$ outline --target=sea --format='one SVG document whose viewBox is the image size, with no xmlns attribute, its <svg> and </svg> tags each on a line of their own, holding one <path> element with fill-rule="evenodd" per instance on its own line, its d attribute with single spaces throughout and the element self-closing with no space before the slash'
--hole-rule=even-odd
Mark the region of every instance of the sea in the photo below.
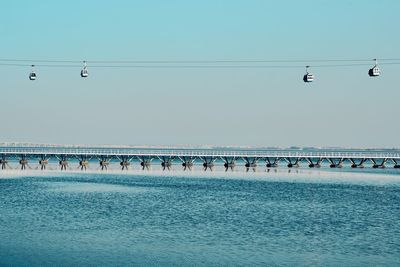
<svg viewBox="0 0 400 267">
<path fill-rule="evenodd" d="M 294 169 L 280 168 L 269 170 L 262 168 L 247 172 L 239 166 L 232 172 L 219 169 L 205 171 L 199 167 L 189 171 L 153 169 L 147 170 L 136 169 L 127 171 L 115 170 L 104 171 L 75 169 L 64 172 L 53 170 L 44 171 L 34 170 L 0 170 L 0 266 L 400 266 L 400 170 L 390 169 L 382 170 L 322 169 Z"/>
</svg>

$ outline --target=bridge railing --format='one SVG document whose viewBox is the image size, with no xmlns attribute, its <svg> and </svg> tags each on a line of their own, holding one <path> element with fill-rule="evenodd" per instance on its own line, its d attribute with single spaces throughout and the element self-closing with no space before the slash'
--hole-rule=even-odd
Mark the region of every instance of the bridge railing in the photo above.
<svg viewBox="0 0 400 267">
<path fill-rule="evenodd" d="M 25 147 L 21 148 L 17 147 L 0 147 L 0 154 L 5 155 L 70 155 L 107 156 L 158 156 L 175 157 L 179 156 L 184 157 L 229 157 L 270 158 L 280 158 L 284 157 L 297 158 L 375 158 L 373 159 L 387 158 L 400 159 L 400 152 L 364 152 L 330 151 L 302 151 L 250 150 L 237 150 L 203 149 L 140 149 L 118 148 L 85 148 L 39 147 Z"/>
</svg>

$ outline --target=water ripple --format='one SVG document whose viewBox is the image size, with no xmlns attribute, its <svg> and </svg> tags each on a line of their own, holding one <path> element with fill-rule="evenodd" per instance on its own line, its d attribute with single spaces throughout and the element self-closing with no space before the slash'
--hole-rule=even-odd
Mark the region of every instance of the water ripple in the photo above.
<svg viewBox="0 0 400 267">
<path fill-rule="evenodd" d="M 333 266 L 342 265 L 351 266 L 370 265 L 391 266 L 400 264 L 400 185 L 391 183 L 380 184 L 304 182 L 287 179 L 235 179 L 220 177 L 191 177 L 135 175 L 64 174 L 66 175 L 24 177 L 20 179 L 0 179 L 0 265 L 5 266 L 17 265 L 46 266 L 100 265 L 104 266 L 149 265 L 173 266 L 180 265 L 227 266 L 262 265 Z"/>
</svg>

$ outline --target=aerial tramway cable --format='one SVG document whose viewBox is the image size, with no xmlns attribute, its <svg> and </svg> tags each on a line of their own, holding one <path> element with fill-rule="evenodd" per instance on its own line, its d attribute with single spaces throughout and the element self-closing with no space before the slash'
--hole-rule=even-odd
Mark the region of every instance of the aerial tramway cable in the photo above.
<svg viewBox="0 0 400 267">
<path fill-rule="evenodd" d="M 301 59 L 291 60 L 284 59 L 282 60 L 97 60 L 83 61 L 83 67 L 80 73 L 81 77 L 86 78 L 88 74 L 87 62 L 90 62 L 90 68 L 121 68 L 166 69 L 264 69 L 304 68 L 304 63 L 306 63 L 306 73 L 303 77 L 304 82 L 311 82 L 315 79 L 314 75 L 308 72 L 308 68 L 327 68 L 344 67 L 365 66 L 369 65 L 370 59 L 313 59 L 305 60 Z M 76 68 L 81 67 L 82 61 L 74 60 L 57 60 L 35 59 L 12 59 L 0 58 L 0 66 L 19 67 L 32 67 L 29 77 L 30 80 L 35 80 L 37 76 L 34 67 L 47 68 Z M 383 58 L 379 60 L 381 65 L 400 65 L 400 58 Z M 376 59 L 374 59 L 375 65 L 368 70 L 368 76 L 373 77 L 380 76 L 381 72 Z"/>
</svg>

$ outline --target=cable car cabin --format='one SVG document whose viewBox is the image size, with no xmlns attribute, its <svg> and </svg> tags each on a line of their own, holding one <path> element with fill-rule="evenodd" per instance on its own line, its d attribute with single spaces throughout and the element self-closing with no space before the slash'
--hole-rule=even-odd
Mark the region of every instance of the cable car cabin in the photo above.
<svg viewBox="0 0 400 267">
<path fill-rule="evenodd" d="M 369 69 L 368 73 L 370 77 L 375 77 L 380 76 L 380 69 L 376 66 L 372 67 L 374 68 Z"/>
<path fill-rule="evenodd" d="M 314 75 L 310 73 L 306 73 L 303 77 L 303 81 L 306 82 L 312 82 L 314 79 Z"/>
<path fill-rule="evenodd" d="M 29 76 L 29 79 L 32 80 L 36 80 L 36 73 L 35 72 L 31 72 Z"/>
<path fill-rule="evenodd" d="M 85 68 L 81 70 L 81 77 L 85 78 L 88 77 L 88 70 Z"/>
</svg>

